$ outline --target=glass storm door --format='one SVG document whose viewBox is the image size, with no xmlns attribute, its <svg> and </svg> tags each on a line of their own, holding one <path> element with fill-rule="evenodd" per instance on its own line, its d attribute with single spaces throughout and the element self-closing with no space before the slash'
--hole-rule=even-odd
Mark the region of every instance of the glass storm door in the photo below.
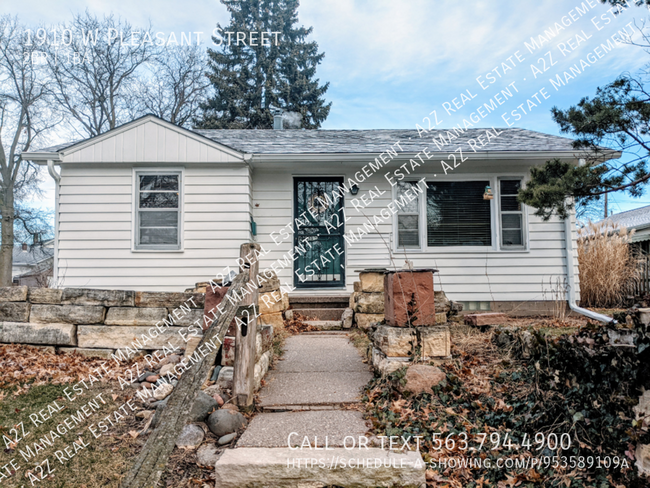
<svg viewBox="0 0 650 488">
<path fill-rule="evenodd" d="M 294 178 L 294 241 L 295 245 L 294 282 L 296 288 L 314 288 L 341 287 L 345 285 L 344 230 L 344 203 L 342 195 L 337 201 L 338 192 L 336 191 L 343 182 L 343 178 L 335 177 Z"/>
</svg>

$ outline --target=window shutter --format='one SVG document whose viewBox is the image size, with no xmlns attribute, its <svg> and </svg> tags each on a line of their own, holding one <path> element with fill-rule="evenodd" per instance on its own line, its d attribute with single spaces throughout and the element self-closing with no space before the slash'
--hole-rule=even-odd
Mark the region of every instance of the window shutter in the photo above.
<svg viewBox="0 0 650 488">
<path fill-rule="evenodd" d="M 489 181 L 461 181 L 457 182 L 444 182 L 428 183 L 427 188 L 427 244 L 432 247 L 443 246 L 491 246 L 491 221 L 490 200 L 483 200 L 484 188 L 489 185 Z"/>
</svg>

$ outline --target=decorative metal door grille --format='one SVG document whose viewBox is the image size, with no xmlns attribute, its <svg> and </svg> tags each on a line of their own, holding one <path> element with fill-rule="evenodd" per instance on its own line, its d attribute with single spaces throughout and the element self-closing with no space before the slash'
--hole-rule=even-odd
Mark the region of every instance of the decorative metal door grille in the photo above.
<svg viewBox="0 0 650 488">
<path fill-rule="evenodd" d="M 343 197 L 336 200 L 337 190 L 343 182 L 343 177 L 317 177 L 315 178 L 294 178 L 294 199 L 295 217 L 294 222 L 296 253 L 297 257 L 294 262 L 294 281 L 297 288 L 341 287 L 345 285 L 344 230 L 344 206 Z"/>
</svg>

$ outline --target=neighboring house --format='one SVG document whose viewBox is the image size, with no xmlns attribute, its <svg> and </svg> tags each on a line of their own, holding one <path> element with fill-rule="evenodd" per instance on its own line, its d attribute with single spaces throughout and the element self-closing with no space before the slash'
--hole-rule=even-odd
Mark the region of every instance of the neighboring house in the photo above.
<svg viewBox="0 0 650 488">
<path fill-rule="evenodd" d="M 42 286 L 49 284 L 49 280 L 53 274 L 54 239 L 51 239 L 30 245 L 24 243 L 19 246 L 14 246 L 13 252 L 12 273 L 12 280 L 15 285 Z"/>
<path fill-rule="evenodd" d="M 625 227 L 629 230 L 635 230 L 632 240 L 634 247 L 640 250 L 646 255 L 650 254 L 650 206 L 645 206 L 632 210 L 610 215 L 606 220 L 609 220 L 615 224 Z"/>
<path fill-rule="evenodd" d="M 416 130 L 185 130 L 153 116 L 146 116 L 94 138 L 23 154 L 23 158 L 47 165 L 54 178 L 60 180 L 56 191 L 55 278 L 62 286 L 124 289 L 181 291 L 235 264 L 241 243 L 254 240 L 261 244 L 266 254 L 260 259 L 261 269 L 274 266 L 282 282 L 295 289 L 292 293 L 321 294 L 351 292 L 359 269 L 401 266 L 409 259 L 415 267 L 438 268 L 436 282 L 451 299 L 464 302 L 472 309 L 530 307 L 543 299 L 543 288 L 550 278 L 568 274 L 577 283 L 577 260 L 575 256 L 575 227 L 554 219 L 544 222 L 516 200 L 517 189 L 528 176 L 530 167 L 556 157 L 579 164 L 570 139 L 514 128 L 428 131 L 420 138 Z M 567 269 L 565 229 L 572 233 L 570 263 Z M 337 200 L 332 194 L 342 184 L 350 191 Z"/>
</svg>

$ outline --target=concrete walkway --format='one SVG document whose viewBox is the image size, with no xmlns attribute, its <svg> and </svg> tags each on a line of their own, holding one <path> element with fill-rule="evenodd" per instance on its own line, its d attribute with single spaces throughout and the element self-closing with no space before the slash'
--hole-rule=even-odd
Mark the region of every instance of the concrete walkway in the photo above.
<svg viewBox="0 0 650 488">
<path fill-rule="evenodd" d="M 371 380 L 372 373 L 348 338 L 347 332 L 331 332 L 292 336 L 286 340 L 284 354 L 267 376 L 259 397 L 263 412 L 255 416 L 233 449 L 225 451 L 214 467 L 218 487 L 297 486 L 424 486 L 424 469 L 419 452 L 400 453 L 384 451 L 369 444 L 367 433 L 370 427 L 364 419 L 362 411 L 353 409 L 355 405 L 359 405 L 363 387 Z M 341 460 L 354 457 L 355 467 L 386 458 L 388 466 L 359 469 L 347 466 Z M 413 468 L 391 468 L 391 463 L 403 466 L 405 462 Z M 369 445 L 359 450 L 360 441 Z M 312 465 L 301 465 L 303 461 Z"/>
</svg>

